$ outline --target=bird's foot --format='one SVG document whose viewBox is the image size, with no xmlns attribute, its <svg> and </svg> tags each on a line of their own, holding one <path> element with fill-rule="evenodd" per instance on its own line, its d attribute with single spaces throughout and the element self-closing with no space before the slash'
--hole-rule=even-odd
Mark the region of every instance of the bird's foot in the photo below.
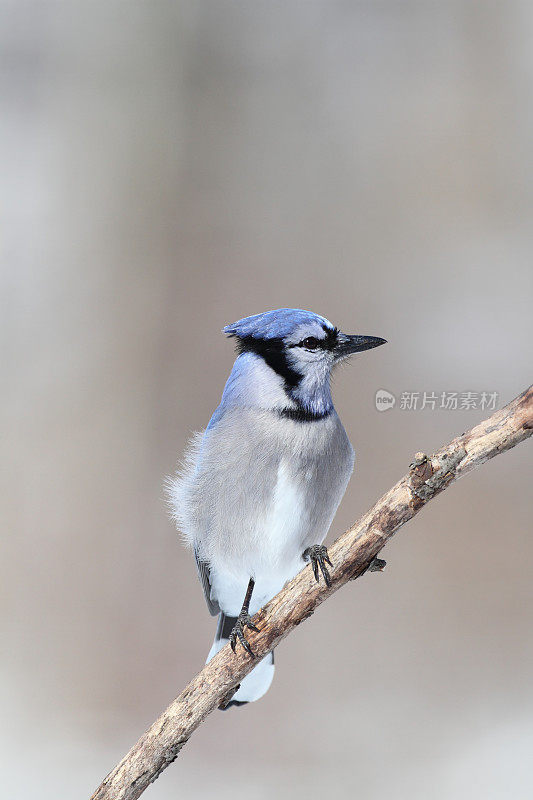
<svg viewBox="0 0 533 800">
<path fill-rule="evenodd" d="M 375 557 L 370 563 L 366 571 L 375 572 L 382 572 L 386 565 L 386 561 L 382 559 Z"/>
<path fill-rule="evenodd" d="M 319 582 L 319 567 L 328 588 L 331 586 L 331 579 L 326 564 L 333 566 L 330 560 L 326 546 L 322 545 L 316 545 L 307 548 L 302 555 L 305 561 L 310 561 L 312 566 L 316 582 Z"/>
<path fill-rule="evenodd" d="M 251 657 L 255 656 L 245 636 L 244 631 L 246 627 L 258 633 L 260 629 L 253 624 L 251 617 L 246 610 L 242 610 L 237 618 L 236 622 L 230 634 L 230 644 L 233 651 L 235 653 L 237 641 L 239 641 L 242 646 Z"/>
</svg>

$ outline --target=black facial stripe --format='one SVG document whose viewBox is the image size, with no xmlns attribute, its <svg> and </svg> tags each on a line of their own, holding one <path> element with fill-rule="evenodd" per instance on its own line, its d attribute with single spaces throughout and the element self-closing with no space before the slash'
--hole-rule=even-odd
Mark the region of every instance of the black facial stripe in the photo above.
<svg viewBox="0 0 533 800">
<path fill-rule="evenodd" d="M 278 416 L 300 422 L 312 422 L 322 420 L 329 416 L 331 414 L 331 410 L 320 413 L 314 413 L 307 410 L 301 406 L 296 407 L 298 408 L 287 408 L 276 410 Z"/>
<path fill-rule="evenodd" d="M 326 334 L 323 344 L 324 348 L 328 350 L 333 350 L 337 344 L 339 331 L 336 327 L 332 329 L 327 327 L 326 325 L 322 325 L 323 328 Z"/>
<path fill-rule="evenodd" d="M 336 347 L 338 339 L 338 334 L 339 332 L 337 328 L 332 329 L 325 325 L 321 325 L 326 335 L 324 339 L 318 339 L 318 337 L 311 337 L 317 339 L 317 345 L 315 349 L 319 349 L 331 351 Z M 292 348 L 303 347 L 303 341 L 288 346 Z"/>
<path fill-rule="evenodd" d="M 279 375 L 284 379 L 285 385 L 285 390 L 288 392 L 299 384 L 303 376 L 289 365 L 284 348 L 283 340 L 279 338 L 260 339 L 252 336 L 240 337 L 237 340 L 237 352 L 240 354 L 247 352 L 252 352 L 262 357 L 267 364 Z"/>
</svg>

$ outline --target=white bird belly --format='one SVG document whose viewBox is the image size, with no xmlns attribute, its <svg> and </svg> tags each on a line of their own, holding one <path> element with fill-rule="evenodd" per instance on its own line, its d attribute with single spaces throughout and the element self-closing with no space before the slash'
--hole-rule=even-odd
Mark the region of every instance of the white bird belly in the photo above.
<svg viewBox="0 0 533 800">
<path fill-rule="evenodd" d="M 269 566 L 278 569 L 287 562 L 301 556 L 300 546 L 305 534 L 304 528 L 306 520 L 306 496 L 305 487 L 291 474 L 288 462 L 282 458 L 279 465 L 276 484 L 273 494 L 272 503 L 265 516 L 259 542 L 261 550 L 260 559 L 261 566 L 268 571 Z"/>
<path fill-rule="evenodd" d="M 304 564 L 302 556 L 307 521 L 305 488 L 291 474 L 288 462 L 282 459 L 279 464 L 277 478 L 270 505 L 259 517 L 249 522 L 254 528 L 253 544 L 235 558 L 230 566 L 226 557 L 225 569 L 215 562 L 211 566 L 211 577 L 214 595 L 225 612 L 235 616 L 239 613 L 250 576 L 255 578 L 255 585 L 249 612 L 254 614 L 279 591 L 290 578 L 297 574 Z"/>
<path fill-rule="evenodd" d="M 222 417 L 192 446 L 187 469 L 172 487 L 172 505 L 181 529 L 201 560 L 209 565 L 209 595 L 227 615 L 235 616 L 239 613 L 250 577 L 256 580 L 250 611 L 255 612 L 280 590 L 304 565 L 302 554 L 306 548 L 324 540 L 349 479 L 353 466 L 354 454 L 343 427 L 335 412 L 321 422 L 305 423 L 279 418 L 275 414 L 240 408 L 226 410 Z"/>
</svg>

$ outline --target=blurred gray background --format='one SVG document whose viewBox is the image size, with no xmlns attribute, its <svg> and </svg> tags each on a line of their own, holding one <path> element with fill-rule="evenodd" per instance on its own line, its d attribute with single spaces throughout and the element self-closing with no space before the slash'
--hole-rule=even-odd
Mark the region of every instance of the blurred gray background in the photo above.
<svg viewBox="0 0 533 800">
<path fill-rule="evenodd" d="M 3 571 L 2 582 L 2 783 L 6 798 L 87 798 L 107 772 L 202 665 L 214 634 L 192 560 L 167 519 L 162 489 L 191 432 L 206 425 L 233 362 L 233 345 L 219 333 L 224 323 L 281 305 L 311 308 L 348 331 L 384 336 L 390 344 L 356 359 L 335 377 L 336 404 L 357 452 L 356 471 L 329 535 L 334 538 L 404 473 L 416 450 L 432 451 L 488 414 L 479 410 L 375 410 L 375 391 L 496 391 L 503 405 L 531 382 L 533 206 L 533 7 L 531 3 L 409 2 L 135 2 L 1 2 L 2 290 Z M 340 591 L 278 649 L 276 681 L 266 698 L 241 710 L 212 715 L 145 796 L 152 798 L 300 798 L 352 794 L 367 799 L 530 798 L 533 695 L 531 442 L 482 467 L 440 497 L 386 547 L 387 569 Z"/>
</svg>

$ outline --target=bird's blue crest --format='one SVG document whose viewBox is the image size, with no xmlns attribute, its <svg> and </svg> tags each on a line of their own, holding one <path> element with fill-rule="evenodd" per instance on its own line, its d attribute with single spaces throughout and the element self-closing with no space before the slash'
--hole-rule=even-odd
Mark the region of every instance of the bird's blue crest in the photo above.
<svg viewBox="0 0 533 800">
<path fill-rule="evenodd" d="M 333 325 L 325 318 L 312 312 L 300 309 L 282 308 L 265 312 L 244 318 L 223 328 L 223 332 L 229 336 L 235 336 L 239 338 L 253 337 L 259 339 L 265 339 L 284 338 L 292 333 L 298 327 L 304 324 L 317 323 L 321 326 L 325 325 L 333 330 Z"/>
</svg>

